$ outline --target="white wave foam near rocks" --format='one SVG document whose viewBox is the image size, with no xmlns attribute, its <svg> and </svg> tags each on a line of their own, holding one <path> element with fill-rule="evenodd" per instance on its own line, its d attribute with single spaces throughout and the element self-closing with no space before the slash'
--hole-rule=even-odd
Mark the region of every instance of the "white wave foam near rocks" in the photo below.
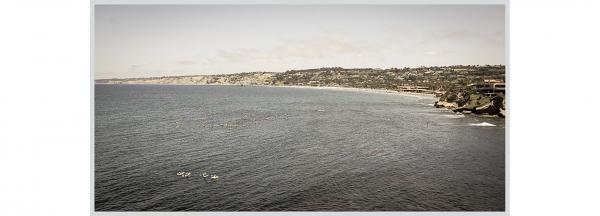
<svg viewBox="0 0 600 216">
<path fill-rule="evenodd" d="M 484 126 L 490 127 L 497 126 L 495 125 L 490 123 L 484 122 L 480 123 L 473 123 L 468 125 L 473 126 L 482 126 L 486 127 Z"/>
</svg>

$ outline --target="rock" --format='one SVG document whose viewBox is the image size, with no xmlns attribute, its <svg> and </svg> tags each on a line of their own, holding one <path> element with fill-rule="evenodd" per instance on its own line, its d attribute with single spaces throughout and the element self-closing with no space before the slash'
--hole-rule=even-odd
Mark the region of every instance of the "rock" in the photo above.
<svg viewBox="0 0 600 216">
<path fill-rule="evenodd" d="M 503 118 L 506 117 L 506 108 L 505 101 L 506 101 L 503 97 L 502 100 L 501 106 L 499 110 L 498 116 L 503 117 Z"/>
<path fill-rule="evenodd" d="M 451 109 L 458 108 L 458 105 L 456 103 L 443 101 L 438 101 L 436 102 L 435 102 L 434 106 L 437 108 L 442 108 L 442 107 Z"/>
<path fill-rule="evenodd" d="M 467 111 L 462 107 L 457 107 L 459 108 L 452 109 L 452 111 L 457 112 L 462 112 Z"/>
<path fill-rule="evenodd" d="M 433 104 L 437 108 L 447 108 L 452 110 L 455 112 L 460 112 L 466 114 L 480 114 L 497 115 L 503 117 L 505 112 L 504 103 L 505 105 L 504 97 L 501 95 L 492 96 L 475 93 L 459 93 L 452 102 L 448 102 L 448 97 L 445 99 L 439 98 L 441 99 Z M 450 97 L 451 99 L 453 95 L 445 95 Z"/>
<path fill-rule="evenodd" d="M 446 101 L 454 102 L 455 101 L 458 99 L 458 95 L 454 94 L 449 94 L 447 97 Z"/>
<path fill-rule="evenodd" d="M 446 103 L 444 106 L 447 108 L 456 108 L 459 106 L 455 103 Z"/>
<path fill-rule="evenodd" d="M 499 109 L 498 117 L 499 116 L 504 118 L 506 116 L 505 113 L 505 109 L 501 108 L 502 109 Z"/>
<path fill-rule="evenodd" d="M 459 107 L 462 107 L 463 106 L 468 102 L 470 98 L 470 94 L 466 93 L 460 93 L 458 96 L 457 103 Z"/>
<path fill-rule="evenodd" d="M 478 114 L 482 114 L 497 115 L 500 111 L 501 104 L 500 101 L 501 100 L 500 97 L 492 97 L 490 101 L 480 106 L 477 106 L 474 111 L 474 113 Z"/>
<path fill-rule="evenodd" d="M 498 107 L 493 101 L 491 102 L 490 102 L 481 106 L 475 108 L 475 113 L 478 114 L 485 114 L 483 113 L 492 114 L 497 114 L 499 111 Z"/>
<path fill-rule="evenodd" d="M 470 110 L 474 112 L 477 107 L 481 106 L 490 102 L 490 98 L 482 95 L 480 94 L 471 94 L 467 96 L 469 97 L 464 97 L 469 99 L 461 107 L 467 110 Z"/>
</svg>

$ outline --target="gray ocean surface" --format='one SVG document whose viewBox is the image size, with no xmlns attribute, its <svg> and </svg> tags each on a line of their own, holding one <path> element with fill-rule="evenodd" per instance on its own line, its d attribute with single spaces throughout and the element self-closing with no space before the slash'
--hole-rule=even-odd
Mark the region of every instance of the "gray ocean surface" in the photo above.
<svg viewBox="0 0 600 216">
<path fill-rule="evenodd" d="M 449 211 L 505 211 L 505 119 L 466 115 L 457 115 L 447 110 L 434 108 L 432 98 L 334 90 L 287 88 L 226 86 L 130 85 L 95 85 L 95 117 L 94 194 L 96 211 Z M 203 172 L 220 176 L 216 181 L 201 176 Z M 189 177 L 178 176 L 177 172 L 191 172 Z M 475 126 L 483 121 L 497 126 Z"/>
</svg>

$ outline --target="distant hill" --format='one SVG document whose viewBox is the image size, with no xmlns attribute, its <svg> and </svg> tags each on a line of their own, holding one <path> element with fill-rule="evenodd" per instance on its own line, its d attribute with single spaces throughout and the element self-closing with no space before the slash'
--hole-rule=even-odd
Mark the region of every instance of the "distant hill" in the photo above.
<svg viewBox="0 0 600 216">
<path fill-rule="evenodd" d="M 465 88 L 468 84 L 484 82 L 486 80 L 497 80 L 504 83 L 505 77 L 505 66 L 501 65 L 489 66 L 458 65 L 454 66 L 380 69 L 368 68 L 353 68 L 349 69 L 336 67 L 296 70 L 289 70 L 285 72 L 257 72 L 230 74 L 212 75 L 173 76 L 163 77 L 116 79 L 98 79 L 95 83 L 116 84 L 178 84 L 201 85 L 284 85 L 307 86 L 336 86 L 396 90 L 414 90 L 419 89 L 423 91 L 428 90 L 432 93 Z"/>
</svg>

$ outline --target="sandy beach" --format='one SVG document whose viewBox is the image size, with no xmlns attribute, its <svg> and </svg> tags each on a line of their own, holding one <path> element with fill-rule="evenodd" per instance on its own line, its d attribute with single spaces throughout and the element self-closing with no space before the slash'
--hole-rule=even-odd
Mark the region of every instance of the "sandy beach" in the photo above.
<svg viewBox="0 0 600 216">
<path fill-rule="evenodd" d="M 328 90 L 345 91 L 364 92 L 382 94 L 400 95 L 405 96 L 413 96 L 421 98 L 437 98 L 433 95 L 429 94 L 416 93 L 406 92 L 401 92 L 392 90 L 376 89 L 359 88 L 343 87 L 321 86 L 278 86 L 264 85 L 267 87 L 291 88 L 304 88 L 315 89 Z"/>
</svg>

